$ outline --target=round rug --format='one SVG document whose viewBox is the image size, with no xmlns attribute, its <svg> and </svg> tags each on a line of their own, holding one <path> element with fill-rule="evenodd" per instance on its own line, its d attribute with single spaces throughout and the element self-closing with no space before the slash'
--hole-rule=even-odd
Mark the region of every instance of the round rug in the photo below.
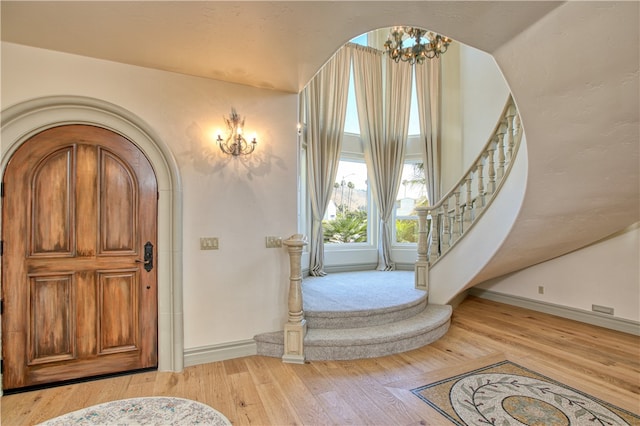
<svg viewBox="0 0 640 426">
<path fill-rule="evenodd" d="M 217 426 L 230 426 L 231 422 L 222 414 L 216 410 L 200 402 L 181 398 L 167 397 L 140 397 L 113 401 L 93 406 L 66 414 L 49 420 L 40 424 L 45 426 L 80 425 L 186 425 L 199 424 Z"/>
</svg>

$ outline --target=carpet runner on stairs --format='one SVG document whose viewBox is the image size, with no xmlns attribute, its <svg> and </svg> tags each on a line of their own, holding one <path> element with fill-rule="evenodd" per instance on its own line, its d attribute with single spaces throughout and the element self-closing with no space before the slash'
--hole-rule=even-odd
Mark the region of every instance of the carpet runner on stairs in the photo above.
<svg viewBox="0 0 640 426">
<path fill-rule="evenodd" d="M 377 357 L 408 351 L 436 341 L 446 333 L 449 327 L 452 310 L 449 305 L 428 304 L 426 292 L 415 289 L 413 284 L 414 274 L 409 271 L 366 271 L 331 274 L 323 277 L 306 277 L 302 283 L 305 316 L 308 330 L 304 340 L 305 360 L 344 360 Z M 255 335 L 259 355 L 282 357 L 284 350 L 284 336 L 282 331 Z"/>
</svg>

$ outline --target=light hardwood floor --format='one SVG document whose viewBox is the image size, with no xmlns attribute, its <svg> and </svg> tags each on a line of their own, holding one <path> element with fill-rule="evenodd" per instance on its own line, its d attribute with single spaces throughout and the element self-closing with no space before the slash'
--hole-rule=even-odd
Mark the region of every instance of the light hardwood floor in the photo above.
<svg viewBox="0 0 640 426">
<path fill-rule="evenodd" d="M 441 340 L 420 349 L 387 357 L 353 361 L 314 362 L 304 365 L 283 364 L 279 359 L 254 356 L 190 367 L 179 373 L 149 372 L 6 396 L 1 398 L 2 426 L 34 424 L 71 411 L 112 400 L 142 396 L 166 395 L 194 399 L 210 405 L 227 416 L 234 425 L 326 425 L 447 425 L 446 420 L 411 393 L 411 389 L 472 369 L 507 359 L 634 413 L 640 413 L 640 337 L 630 335 L 495 302 L 470 297 L 455 310 L 450 331 Z"/>
</svg>

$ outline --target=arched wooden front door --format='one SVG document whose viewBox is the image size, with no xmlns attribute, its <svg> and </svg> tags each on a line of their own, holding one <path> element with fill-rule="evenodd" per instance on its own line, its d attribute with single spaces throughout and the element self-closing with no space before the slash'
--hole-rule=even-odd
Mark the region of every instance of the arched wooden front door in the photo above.
<svg viewBox="0 0 640 426">
<path fill-rule="evenodd" d="M 156 266 L 157 202 L 157 182 L 149 161 L 133 143 L 120 135 L 102 128 L 84 125 L 67 125 L 48 129 L 30 138 L 14 153 L 7 166 L 3 180 L 2 237 L 2 295 L 4 306 L 2 321 L 3 388 L 7 390 L 157 366 L 157 270 Z"/>
</svg>

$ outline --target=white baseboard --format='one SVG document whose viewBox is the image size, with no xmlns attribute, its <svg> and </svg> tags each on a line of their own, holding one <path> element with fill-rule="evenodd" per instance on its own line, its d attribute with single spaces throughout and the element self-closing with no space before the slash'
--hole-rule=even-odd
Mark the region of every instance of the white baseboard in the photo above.
<svg viewBox="0 0 640 426">
<path fill-rule="evenodd" d="M 491 291 L 477 288 L 473 288 L 469 290 L 469 294 L 478 297 L 498 302 L 512 305 L 569 319 L 626 333 L 636 335 L 640 335 L 640 323 L 635 321 L 590 311 L 559 305 Z"/>
<path fill-rule="evenodd" d="M 452 306 L 453 309 L 457 308 L 464 300 L 467 296 L 469 292 L 470 291 L 466 290 L 456 296 L 451 300 L 450 300 L 448 304 Z"/>
<path fill-rule="evenodd" d="M 395 262 L 396 270 L 403 271 L 411 271 L 415 270 L 415 262 L 413 263 L 407 263 Z"/>
<path fill-rule="evenodd" d="M 375 270 L 378 264 L 374 263 L 364 263 L 362 264 L 336 265 L 330 266 L 325 265 L 324 268 L 325 272 L 330 273 L 350 272 L 361 271 L 366 271 Z"/>
<path fill-rule="evenodd" d="M 255 340 L 252 339 L 194 348 L 185 349 L 184 354 L 184 366 L 187 367 L 207 363 L 226 360 L 241 357 L 255 355 L 257 354 L 257 346 Z"/>
</svg>

